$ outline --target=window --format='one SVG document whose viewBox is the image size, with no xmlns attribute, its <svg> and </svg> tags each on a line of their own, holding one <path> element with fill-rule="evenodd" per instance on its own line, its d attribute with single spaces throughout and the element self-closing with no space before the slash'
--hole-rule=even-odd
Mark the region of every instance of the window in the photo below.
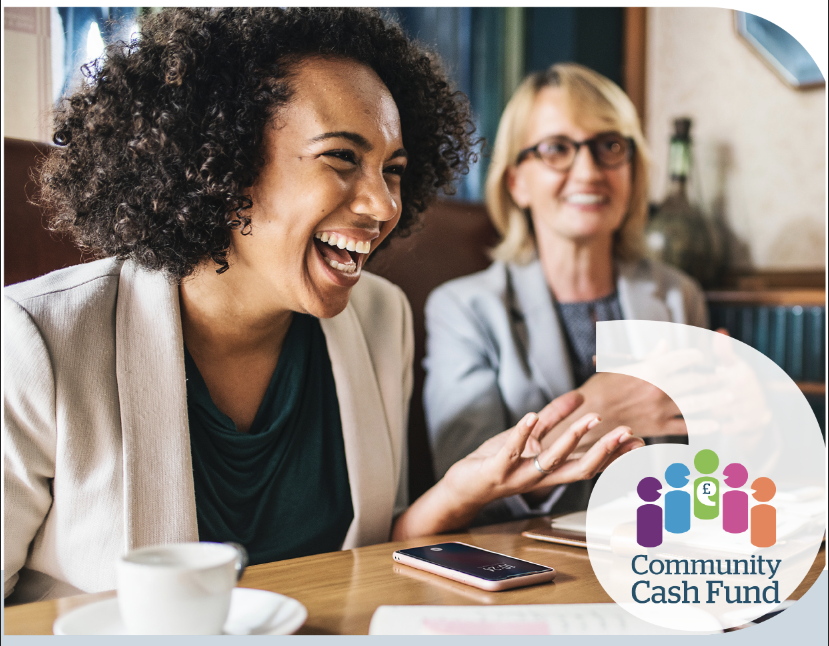
<svg viewBox="0 0 829 646">
<path fill-rule="evenodd" d="M 52 10 L 52 84 L 53 100 L 57 101 L 79 84 L 82 78 L 81 66 L 91 62 L 103 55 L 106 46 L 121 41 L 128 42 L 135 37 L 137 30 L 136 22 L 140 9 L 133 7 L 57 7 Z"/>
</svg>

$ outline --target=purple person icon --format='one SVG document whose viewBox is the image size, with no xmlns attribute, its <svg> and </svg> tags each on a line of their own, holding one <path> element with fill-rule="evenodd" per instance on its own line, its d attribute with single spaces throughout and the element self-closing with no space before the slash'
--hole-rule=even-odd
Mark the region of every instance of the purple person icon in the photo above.
<svg viewBox="0 0 829 646">
<path fill-rule="evenodd" d="M 747 531 L 749 522 L 749 515 L 748 494 L 743 491 L 736 491 L 732 490 L 725 493 L 722 498 L 723 528 L 727 533 L 737 534 Z M 730 463 L 723 471 L 725 485 L 734 489 L 741 487 L 747 482 L 748 476 L 747 469 L 740 463 Z"/>
<path fill-rule="evenodd" d="M 663 510 L 658 504 L 643 504 L 637 508 L 637 543 L 643 547 L 656 547 L 662 544 Z M 640 498 L 647 503 L 653 503 L 661 497 L 660 491 L 662 484 L 657 478 L 651 477 L 641 479 L 637 487 L 637 492 Z"/>
</svg>

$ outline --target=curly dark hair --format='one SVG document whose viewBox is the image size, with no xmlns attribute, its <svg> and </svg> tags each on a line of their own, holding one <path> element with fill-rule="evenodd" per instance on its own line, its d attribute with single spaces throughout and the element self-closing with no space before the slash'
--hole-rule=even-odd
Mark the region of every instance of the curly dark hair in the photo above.
<svg viewBox="0 0 829 646">
<path fill-rule="evenodd" d="M 55 113 L 55 148 L 40 171 L 40 202 L 50 213 L 52 230 L 71 232 L 80 248 L 95 255 L 131 258 L 147 269 L 161 270 L 180 281 L 209 257 L 221 272 L 227 269 L 232 228 L 248 233 L 252 225 L 246 212 L 253 203 L 246 190 L 253 185 L 264 164 L 263 133 L 272 116 L 291 98 L 290 71 L 306 56 L 333 56 L 351 59 L 371 67 L 388 88 L 397 105 L 409 164 L 402 181 L 402 215 L 395 234 L 404 236 L 441 189 L 451 193 L 453 182 L 475 158 L 474 128 L 465 96 L 452 90 L 435 56 L 408 39 L 398 25 L 383 18 L 376 10 L 332 8 L 250 8 L 208 9 L 182 8 L 164 11 L 145 19 L 138 39 L 108 47 L 104 58 L 83 68 L 86 79 L 80 90 L 62 101 Z"/>
</svg>

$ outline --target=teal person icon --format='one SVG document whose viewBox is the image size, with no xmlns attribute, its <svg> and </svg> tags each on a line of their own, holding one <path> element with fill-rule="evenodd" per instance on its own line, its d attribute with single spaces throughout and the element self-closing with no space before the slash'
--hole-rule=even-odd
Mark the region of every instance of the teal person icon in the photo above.
<svg viewBox="0 0 829 646">
<path fill-rule="evenodd" d="M 688 485 L 690 472 L 687 466 L 681 463 L 674 463 L 669 466 L 665 473 L 665 479 L 668 485 L 675 489 L 665 494 L 665 527 L 666 531 L 677 534 L 689 532 L 691 521 L 691 497 L 688 492 L 677 490 Z"/>
<path fill-rule="evenodd" d="M 719 458 L 715 452 L 707 448 L 698 452 L 694 459 L 694 464 L 698 472 L 705 475 L 694 480 L 694 516 L 705 520 L 714 519 L 719 516 L 720 504 L 719 479 L 708 475 L 715 472 L 719 464 Z"/>
</svg>

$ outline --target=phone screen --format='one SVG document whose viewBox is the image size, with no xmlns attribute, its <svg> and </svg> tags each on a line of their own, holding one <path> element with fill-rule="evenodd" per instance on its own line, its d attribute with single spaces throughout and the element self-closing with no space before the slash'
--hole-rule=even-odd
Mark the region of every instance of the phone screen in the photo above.
<svg viewBox="0 0 829 646">
<path fill-rule="evenodd" d="M 486 551 L 460 543 L 445 543 L 398 551 L 402 554 L 489 581 L 499 581 L 528 574 L 553 571 L 547 567 L 500 554 Z"/>
</svg>

